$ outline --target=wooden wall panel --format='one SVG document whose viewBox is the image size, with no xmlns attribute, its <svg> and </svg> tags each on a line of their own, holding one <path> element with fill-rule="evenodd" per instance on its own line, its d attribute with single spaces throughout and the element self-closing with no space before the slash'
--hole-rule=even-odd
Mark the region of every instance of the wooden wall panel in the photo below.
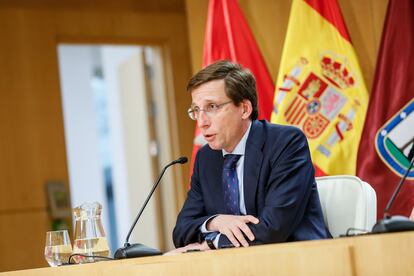
<svg viewBox="0 0 414 276">
<path fill-rule="evenodd" d="M 208 0 L 202 0 L 198 1 L 190 0 L 186 0 L 187 25 L 188 29 L 190 50 L 191 55 L 192 71 L 195 72 L 202 68 L 202 61 L 203 49 L 205 30 L 207 15 L 208 4 Z"/>
<path fill-rule="evenodd" d="M 385 18 L 385 14 L 388 2 L 387 0 L 352 1 L 346 0 L 340 0 L 340 4 L 344 17 L 347 26 L 356 52 L 359 59 L 364 78 L 368 89 L 371 91 L 377 56 L 382 33 L 383 23 Z"/>
<path fill-rule="evenodd" d="M 43 210 L 35 210 L 31 211 L 5 214 L 0 213 L 0 219 L 1 223 L 0 232 L 0 250 L 1 254 L 0 271 L 5 271 L 28 268 L 47 266 L 47 263 L 44 258 L 44 251 L 46 231 L 49 231 L 49 220 L 47 212 Z"/>
<path fill-rule="evenodd" d="M 1 1 L 0 7 L 0 176 L 0 237 L 9 239 L 0 243 L 0 271 L 46 266 L 43 256 L 44 236 L 50 224 L 47 215 L 47 206 L 44 185 L 47 180 L 62 180 L 68 183 L 62 108 L 61 104 L 57 52 L 57 43 L 62 42 L 97 43 L 150 44 L 160 46 L 166 56 L 168 95 L 175 116 L 171 116 L 171 121 L 177 116 L 176 138 L 173 156 L 190 155 L 194 129 L 185 112 L 191 100 L 182 92 L 191 73 L 185 13 L 181 7 L 173 8 L 168 4 L 165 11 L 158 11 L 155 6 L 144 12 L 129 10 L 122 5 L 117 5 L 116 9 L 94 9 L 91 5 L 81 8 L 80 0 L 71 7 L 71 1 L 63 1 L 64 5 L 54 5 L 55 1 L 20 1 L 18 5 L 13 1 Z M 182 170 L 182 179 L 176 179 L 187 187 L 188 179 L 188 166 L 181 166 L 175 170 Z M 22 233 L 24 229 L 31 232 L 24 237 L 31 245 L 24 251 Z M 177 194 L 183 203 L 183 189 L 177 189 L 182 192 Z M 127 8 L 133 2 L 127 0 Z"/>
<path fill-rule="evenodd" d="M 10 11 L 0 11 L 2 42 L 0 48 L 3 63 L 0 67 L 0 108 L 3 114 L 0 118 L 1 132 L 0 157 L 0 174 L 3 176 L 0 181 L 2 189 L 7 188 L 0 195 L 0 210 L 15 209 L 21 209 L 46 207 L 45 193 L 43 186 L 47 180 L 60 179 L 67 182 L 66 160 L 59 90 L 59 80 L 49 72 L 56 71 L 56 53 L 54 49 L 54 41 L 48 31 L 50 24 L 47 19 L 39 20 L 28 12 Z M 49 37 L 49 39 L 42 40 L 38 37 Z M 40 13 L 38 17 L 42 18 L 44 14 Z"/>
</svg>

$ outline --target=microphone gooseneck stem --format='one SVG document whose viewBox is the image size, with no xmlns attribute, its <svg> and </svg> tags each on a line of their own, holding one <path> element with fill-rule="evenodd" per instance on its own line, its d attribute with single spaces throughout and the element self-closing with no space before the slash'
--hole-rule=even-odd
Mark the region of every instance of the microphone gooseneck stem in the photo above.
<svg viewBox="0 0 414 276">
<path fill-rule="evenodd" d="M 177 163 L 177 160 L 174 160 L 166 166 L 164 168 L 162 172 L 159 176 L 151 191 L 147 197 L 140 211 L 134 221 L 127 235 L 126 240 L 124 244 L 125 247 L 129 246 L 129 239 L 132 232 L 135 227 L 136 224 L 144 210 L 151 197 L 158 185 L 163 175 L 168 167 Z"/>
<path fill-rule="evenodd" d="M 411 161 L 409 166 L 404 175 L 401 179 L 397 187 L 389 201 L 384 211 L 384 218 L 389 218 L 390 216 L 388 213 L 388 212 L 392 205 L 404 182 L 412 167 L 413 167 L 414 159 L 412 156 L 413 148 L 414 150 L 414 145 L 413 145 L 409 155 L 410 158 L 411 156 Z"/>
</svg>

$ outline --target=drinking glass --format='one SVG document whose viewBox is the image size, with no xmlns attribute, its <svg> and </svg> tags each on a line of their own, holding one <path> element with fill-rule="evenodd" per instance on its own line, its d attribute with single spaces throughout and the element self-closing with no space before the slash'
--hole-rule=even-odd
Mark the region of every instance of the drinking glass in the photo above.
<svg viewBox="0 0 414 276">
<path fill-rule="evenodd" d="M 46 233 L 45 253 L 45 258 L 49 265 L 53 267 L 59 266 L 63 264 L 68 262 L 69 258 L 72 253 L 72 248 L 68 232 L 67 230 L 60 230 L 58 231 L 50 231 Z"/>
</svg>

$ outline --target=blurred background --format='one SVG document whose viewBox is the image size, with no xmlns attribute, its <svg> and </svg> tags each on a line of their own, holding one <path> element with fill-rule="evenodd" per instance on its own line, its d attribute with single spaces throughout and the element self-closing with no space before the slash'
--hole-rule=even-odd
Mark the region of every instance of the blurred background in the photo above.
<svg viewBox="0 0 414 276">
<path fill-rule="evenodd" d="M 103 224 L 108 236 L 112 253 L 123 244 L 129 228 L 152 185 L 163 166 L 179 156 L 191 156 L 195 123 L 186 117 L 191 98 L 185 89 L 187 80 L 201 67 L 208 0 L 202 0 L 0 0 L 0 245 L 0 271 L 23 269 L 48 266 L 43 255 L 46 231 L 63 228 L 72 230 L 72 208 L 86 201 L 99 201 L 103 206 Z M 173 248 L 171 236 L 177 214 L 183 203 L 189 183 L 189 164 L 173 167 L 167 172 L 159 189 L 144 213 L 131 238 L 131 242 L 139 242 L 165 251 Z M 368 90 L 371 89 L 388 0 L 340 0 L 339 3 L 357 55 Z M 272 77 L 276 82 L 291 6 L 291 0 L 240 0 L 239 4 L 251 28 Z"/>
</svg>

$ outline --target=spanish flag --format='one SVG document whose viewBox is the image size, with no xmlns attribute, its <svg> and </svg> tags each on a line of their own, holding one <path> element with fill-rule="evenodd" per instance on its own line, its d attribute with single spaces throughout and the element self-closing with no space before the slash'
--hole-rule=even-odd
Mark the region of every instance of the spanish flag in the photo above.
<svg viewBox="0 0 414 276">
<path fill-rule="evenodd" d="M 277 82 L 271 121 L 280 124 L 295 125 L 303 130 L 308 139 L 312 157 L 316 170 L 316 176 L 327 175 L 347 174 L 355 175 L 357 154 L 368 103 L 368 94 L 357 58 L 354 50 L 339 7 L 336 0 L 293 0 L 288 28 Z"/>
</svg>

